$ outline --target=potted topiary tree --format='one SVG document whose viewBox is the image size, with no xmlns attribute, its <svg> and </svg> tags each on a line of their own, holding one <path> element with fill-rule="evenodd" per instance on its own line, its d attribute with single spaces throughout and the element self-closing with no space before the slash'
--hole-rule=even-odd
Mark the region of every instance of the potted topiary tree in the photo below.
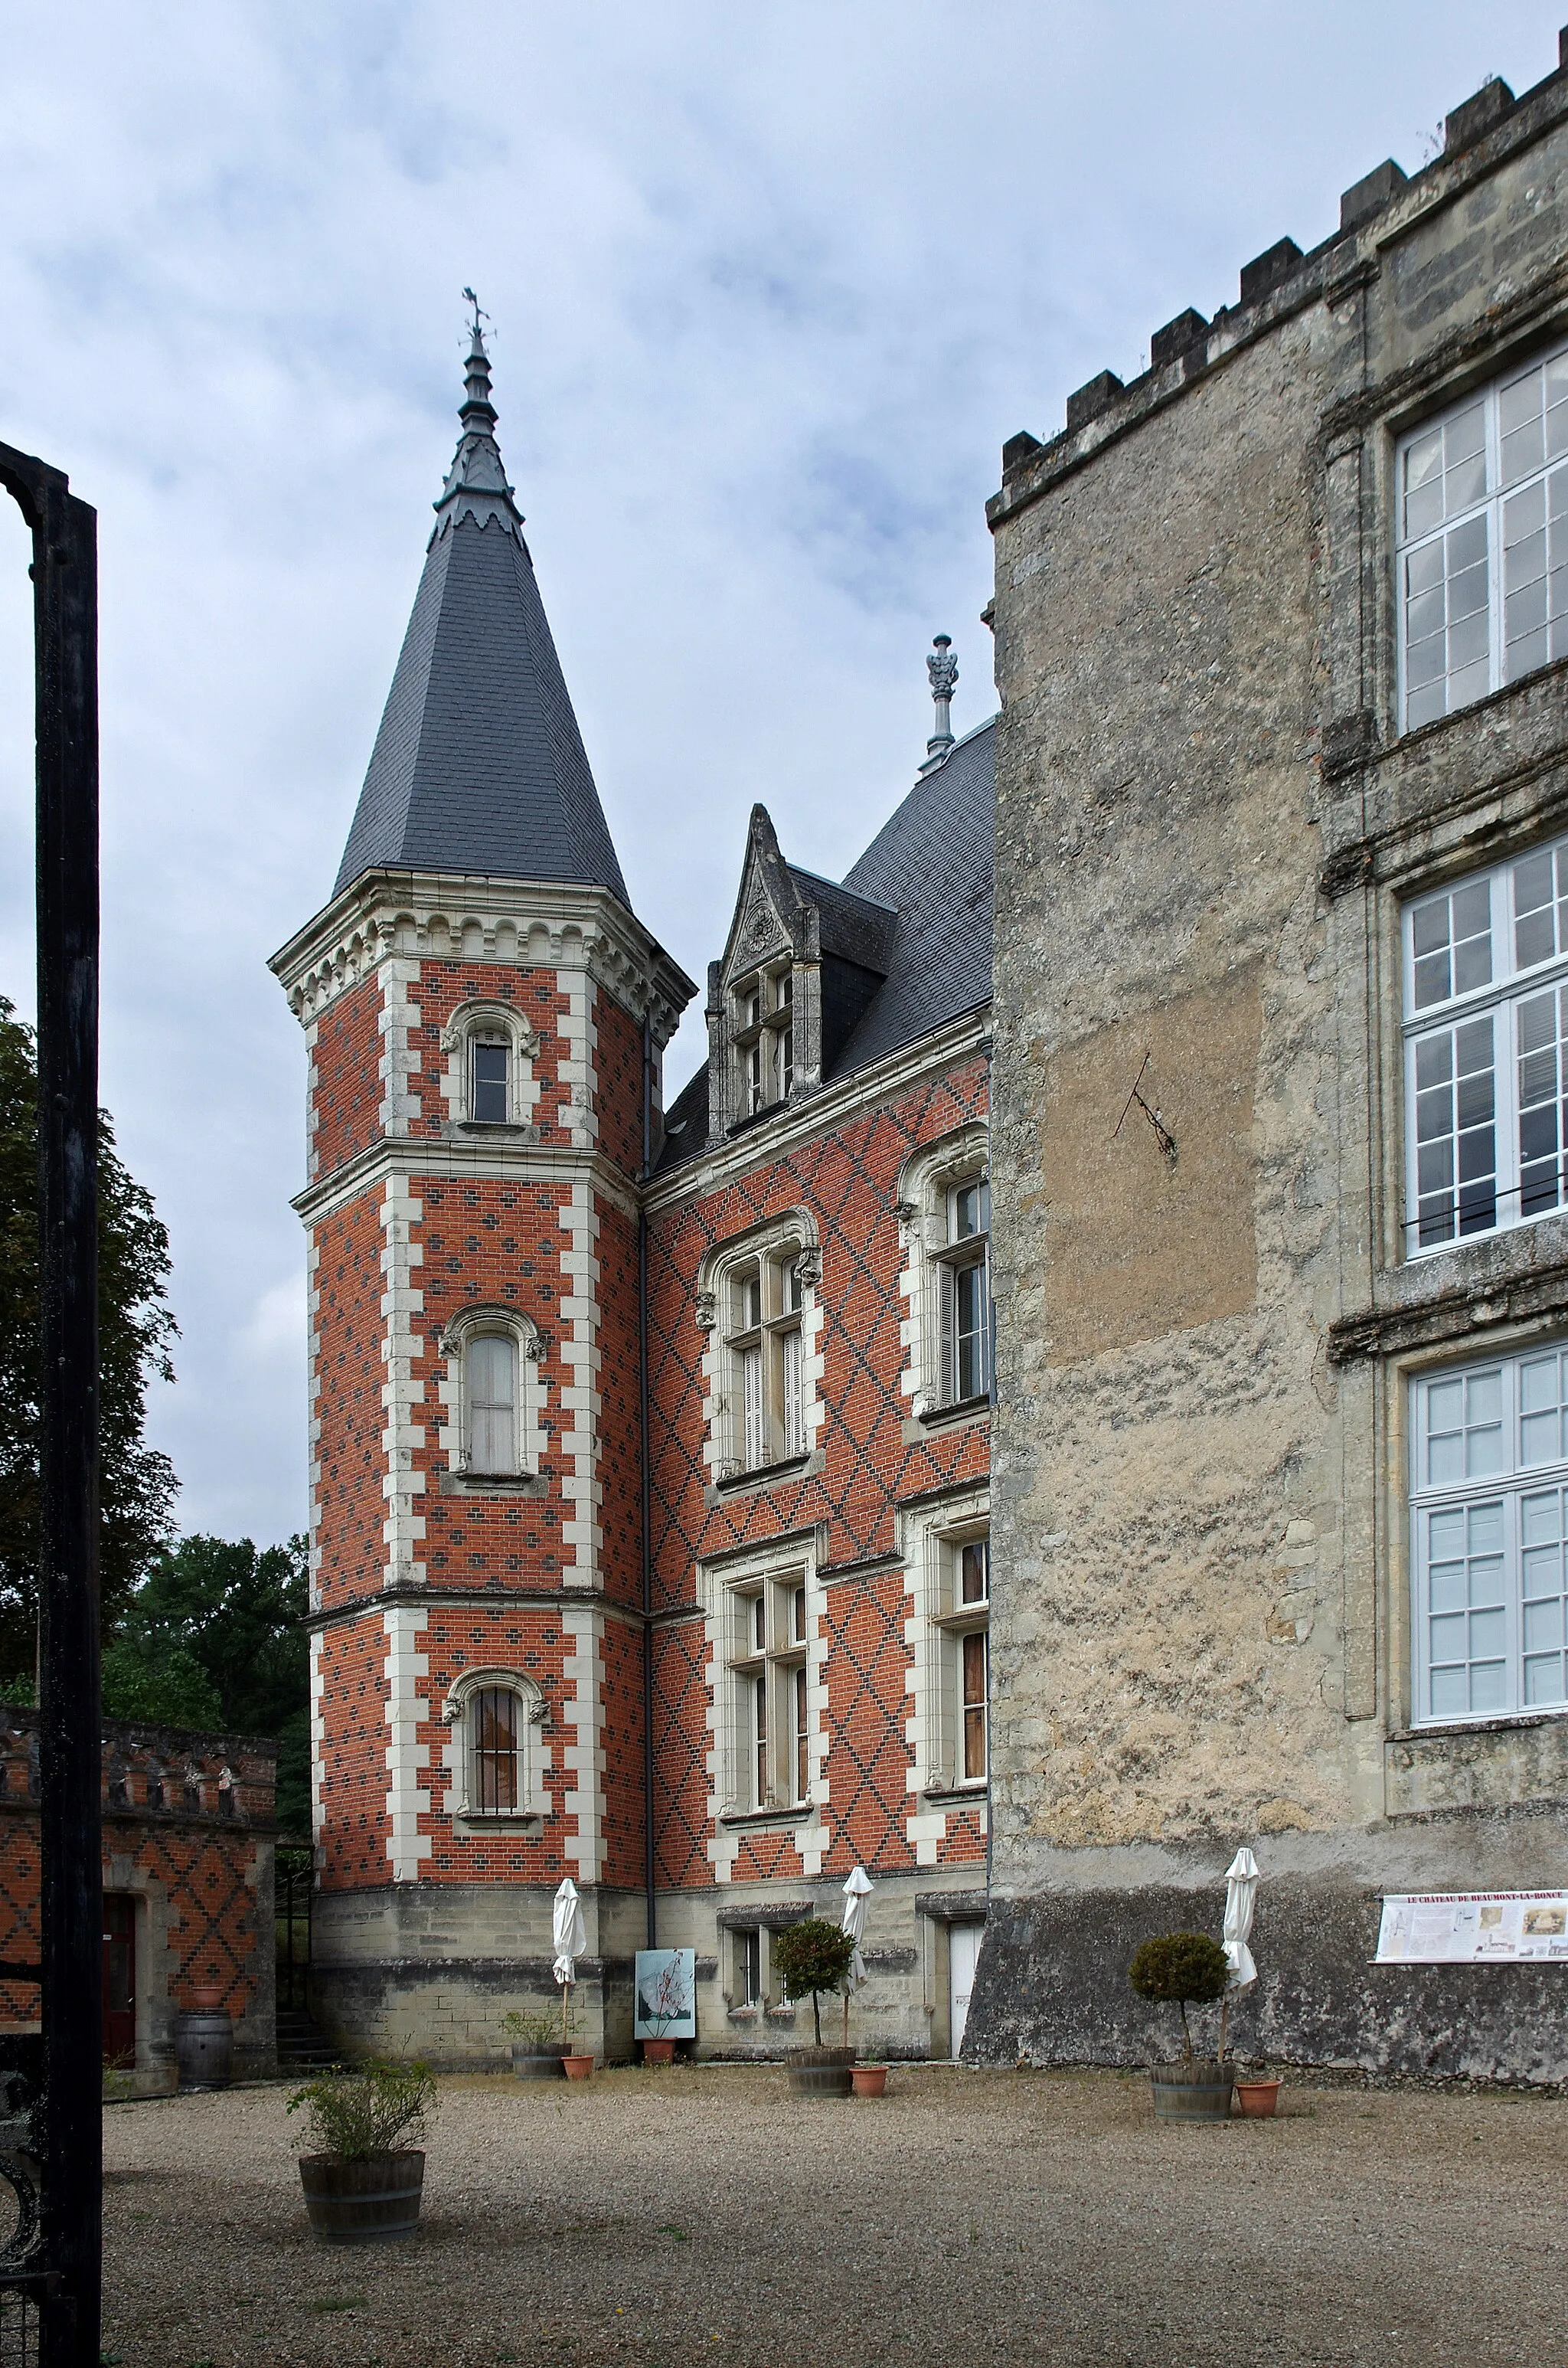
<svg viewBox="0 0 1568 2368">
<path fill-rule="evenodd" d="M 1223 1949 L 1206 1935 L 1176 1931 L 1144 1941 L 1134 1953 L 1128 1976 L 1135 1993 L 1154 2002 L 1179 2006 L 1185 2053 L 1179 2063 L 1151 2066 L 1155 2117 L 1187 2122 L 1228 2119 L 1234 2068 L 1224 2057 L 1200 2058 L 1194 2052 L 1187 2011 L 1188 2004 L 1209 2004 L 1222 1998 L 1230 1980 L 1230 1966 Z"/>
<path fill-rule="evenodd" d="M 511 2042 L 511 2057 L 515 2077 L 523 2080 L 553 2079 L 563 2077 L 563 2063 L 568 2042 L 555 2036 L 554 2016 L 545 2013 L 526 2014 L 511 2009 L 503 2019 L 502 2029 Z"/>
<path fill-rule="evenodd" d="M 786 1997 L 793 2001 L 810 1995 L 812 2008 L 815 2044 L 799 2053 L 789 2066 L 790 2084 L 796 2093 L 815 2096 L 848 2096 L 856 2051 L 852 2047 L 826 2048 L 822 2043 L 820 1995 L 837 1991 L 846 1979 L 855 1947 L 854 1940 L 827 1920 L 811 1918 L 785 1928 L 774 1938 L 773 1953 Z"/>
<path fill-rule="evenodd" d="M 320 2151 L 300 2157 L 299 2168 L 312 2231 L 322 2241 L 344 2243 L 391 2240 L 414 2234 L 419 2216 L 425 2163 L 424 2151 L 398 2141 L 422 2136 L 436 2102 L 435 2078 L 425 2065 L 370 2061 L 352 2069 L 335 2071 L 299 2089 L 289 2100 L 288 2111 L 306 2110 Z"/>
</svg>

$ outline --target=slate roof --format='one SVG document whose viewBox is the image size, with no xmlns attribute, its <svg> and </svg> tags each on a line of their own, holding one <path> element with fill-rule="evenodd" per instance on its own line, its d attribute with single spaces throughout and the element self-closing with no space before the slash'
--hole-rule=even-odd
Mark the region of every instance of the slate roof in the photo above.
<svg viewBox="0 0 1568 2368">
<path fill-rule="evenodd" d="M 863 932 L 880 908 L 893 908 L 897 917 L 885 946 L 886 976 L 824 1082 L 851 1076 L 990 1002 L 992 988 L 995 718 L 958 742 L 941 766 L 923 776 L 839 884 L 790 866 L 803 901 L 820 903 L 824 938 Z M 666 1142 L 657 1167 L 669 1169 L 703 1151 L 709 1126 L 708 1071 L 704 1064 L 666 1113 Z"/>
<path fill-rule="evenodd" d="M 412 868 L 603 886 L 629 904 L 619 860 L 604 817 L 494 436 L 487 358 L 477 328 L 469 359 L 462 437 L 437 507 L 437 525 L 337 879 L 335 895 L 372 867 Z"/>
</svg>

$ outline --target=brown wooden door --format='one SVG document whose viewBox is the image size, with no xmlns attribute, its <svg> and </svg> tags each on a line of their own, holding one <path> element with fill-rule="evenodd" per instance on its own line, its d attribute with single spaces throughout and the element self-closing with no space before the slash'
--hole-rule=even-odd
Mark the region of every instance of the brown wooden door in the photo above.
<svg viewBox="0 0 1568 2368">
<path fill-rule="evenodd" d="M 105 1895 L 103 1905 L 103 2054 L 108 2063 L 129 2066 L 134 2066 L 136 2040 L 135 2022 L 136 1987 L 135 1900 L 128 1896 Z"/>
</svg>

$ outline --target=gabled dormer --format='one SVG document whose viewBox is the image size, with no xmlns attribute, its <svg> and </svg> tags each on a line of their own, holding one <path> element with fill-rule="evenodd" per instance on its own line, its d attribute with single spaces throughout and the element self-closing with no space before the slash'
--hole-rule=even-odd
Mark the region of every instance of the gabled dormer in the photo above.
<svg viewBox="0 0 1568 2368">
<path fill-rule="evenodd" d="M 819 1090 L 835 1057 L 889 973 L 897 912 L 785 862 L 766 807 L 753 809 L 739 897 L 723 957 L 710 967 L 707 1017 L 710 1034 L 710 1141 L 717 1142 L 773 1109 L 804 1100 Z"/>
</svg>

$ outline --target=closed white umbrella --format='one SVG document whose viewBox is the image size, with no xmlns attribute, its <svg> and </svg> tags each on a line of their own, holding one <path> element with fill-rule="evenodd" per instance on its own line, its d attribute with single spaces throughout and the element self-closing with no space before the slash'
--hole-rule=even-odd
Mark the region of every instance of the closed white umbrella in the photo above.
<svg viewBox="0 0 1568 2368">
<path fill-rule="evenodd" d="M 1253 1922 L 1259 1870 L 1253 1853 L 1244 1847 L 1238 1850 L 1227 1873 L 1227 1894 L 1223 1923 L 1223 1950 L 1232 1969 L 1230 1987 L 1233 1991 L 1246 1987 L 1257 1978 L 1257 1970 L 1248 1945 Z"/>
<path fill-rule="evenodd" d="M 586 1933 L 579 1895 L 571 1877 L 563 1878 L 553 1898 L 552 1934 L 556 1953 L 552 1970 L 555 1980 L 562 1987 L 562 2036 L 566 2037 L 570 1987 L 574 1980 L 576 1958 L 586 1952 Z"/>
<path fill-rule="evenodd" d="M 1230 1995 L 1255 1983 L 1258 1973 L 1248 1944 L 1253 1920 L 1259 1872 L 1256 1859 L 1249 1848 L 1239 1848 L 1227 1873 L 1227 1893 L 1222 1929 L 1222 1947 L 1232 1973 L 1221 2008 L 1220 2037 L 1220 2061 L 1224 2060 Z"/>
<path fill-rule="evenodd" d="M 867 1926 L 869 1900 L 873 1886 L 863 1868 L 857 1864 L 843 1886 L 845 1903 L 841 1921 L 841 1931 L 853 1941 L 854 1947 L 845 1987 L 845 2037 L 847 2044 L 848 2006 L 850 1992 L 863 1987 L 869 1978 L 860 1946 Z"/>
</svg>

